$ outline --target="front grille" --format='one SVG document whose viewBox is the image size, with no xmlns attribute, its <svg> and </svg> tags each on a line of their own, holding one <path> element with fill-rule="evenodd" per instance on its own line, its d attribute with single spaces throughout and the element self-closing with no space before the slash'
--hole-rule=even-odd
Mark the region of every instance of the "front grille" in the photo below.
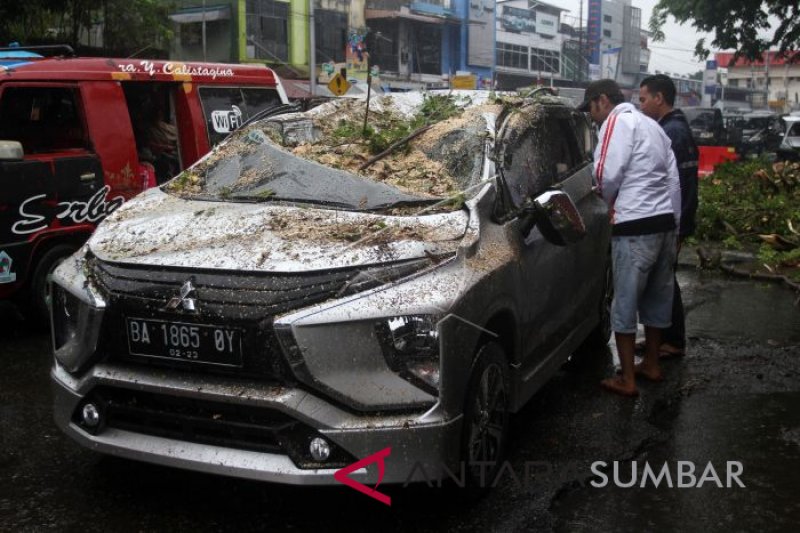
<svg viewBox="0 0 800 533">
<path fill-rule="evenodd" d="M 342 466 L 354 462 L 354 458 L 334 445 L 331 458 L 323 464 L 313 461 L 307 449 L 312 438 L 321 436 L 317 431 L 286 414 L 273 409 L 217 402 L 109 387 L 99 387 L 93 391 L 74 413 L 73 422 L 90 433 L 101 434 L 107 427 L 188 442 L 212 445 L 236 449 L 288 455 L 299 468 L 330 468 Z M 93 403 L 100 409 L 102 424 L 97 428 L 89 428 L 84 425 L 81 415 L 82 407 L 87 403 Z"/>
<path fill-rule="evenodd" d="M 413 260 L 367 268 L 352 268 L 302 274 L 209 272 L 162 267 L 118 266 L 90 257 L 88 261 L 91 277 L 108 302 L 100 344 L 99 357 L 154 366 L 170 366 L 193 372 L 231 374 L 293 384 L 296 380 L 283 356 L 272 325 L 274 316 L 331 299 L 349 290 L 362 290 L 409 274 L 429 264 L 429 260 Z M 243 331 L 242 348 L 242 367 L 228 368 L 186 361 L 130 355 L 128 346 L 126 317 L 205 325 L 215 325 L 238 328 Z M 179 293 L 181 287 L 188 279 L 193 282 L 197 313 L 165 309 L 168 302 Z"/>
<path fill-rule="evenodd" d="M 132 299 L 140 302 L 151 309 L 162 309 L 177 292 L 185 281 L 192 279 L 201 313 L 209 317 L 218 317 L 230 320 L 251 321 L 282 314 L 290 310 L 308 306 L 334 297 L 360 271 L 355 269 L 340 270 L 298 275 L 294 274 L 275 274 L 210 273 L 160 268 L 156 270 L 142 267 L 118 266 L 92 259 L 89 264 L 94 277 L 103 291 L 113 299 L 122 300 Z"/>
</svg>

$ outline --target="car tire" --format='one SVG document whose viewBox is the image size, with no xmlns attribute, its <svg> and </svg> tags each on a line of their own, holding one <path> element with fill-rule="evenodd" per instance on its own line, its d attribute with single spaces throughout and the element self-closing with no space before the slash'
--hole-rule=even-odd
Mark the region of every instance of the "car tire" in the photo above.
<svg viewBox="0 0 800 533">
<path fill-rule="evenodd" d="M 611 329 L 611 305 L 614 297 L 613 274 L 611 259 L 609 258 L 607 264 L 605 275 L 603 290 L 603 296 L 600 303 L 600 319 L 597 325 L 586 338 L 579 349 L 582 352 L 591 351 L 603 348 L 608 345 L 612 332 Z"/>
<path fill-rule="evenodd" d="M 54 246 L 45 252 L 39 259 L 30 281 L 29 304 L 29 316 L 40 323 L 44 327 L 50 324 L 50 282 L 53 272 L 58 265 L 77 249 L 73 246 L 63 244 Z"/>
<path fill-rule="evenodd" d="M 465 469 L 465 481 L 467 486 L 474 489 L 485 489 L 492 485 L 502 465 L 507 443 L 510 412 L 510 385 L 507 361 L 503 349 L 497 343 L 489 342 L 481 347 L 474 362 L 464 402 L 464 413 L 461 443 L 461 454 Z"/>
</svg>

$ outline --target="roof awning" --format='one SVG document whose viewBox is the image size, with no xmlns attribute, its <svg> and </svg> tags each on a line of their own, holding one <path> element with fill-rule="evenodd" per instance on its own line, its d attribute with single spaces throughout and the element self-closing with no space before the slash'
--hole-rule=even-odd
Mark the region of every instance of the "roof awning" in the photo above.
<svg viewBox="0 0 800 533">
<path fill-rule="evenodd" d="M 181 24 L 208 22 L 223 20 L 227 20 L 231 18 L 230 5 L 216 5 L 214 6 L 207 6 L 204 10 L 202 7 L 198 8 L 191 8 L 183 9 L 169 15 L 170 19 L 175 22 Z"/>
<path fill-rule="evenodd" d="M 416 14 L 405 10 L 397 11 L 374 9 L 365 9 L 365 19 L 401 19 L 442 25 L 446 23 L 460 23 L 460 20 L 443 17 Z"/>
</svg>

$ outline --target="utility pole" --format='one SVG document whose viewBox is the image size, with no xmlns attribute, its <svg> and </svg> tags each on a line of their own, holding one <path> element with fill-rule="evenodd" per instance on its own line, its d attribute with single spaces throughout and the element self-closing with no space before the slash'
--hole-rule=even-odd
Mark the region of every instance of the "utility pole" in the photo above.
<svg viewBox="0 0 800 533">
<path fill-rule="evenodd" d="M 201 30 L 202 34 L 202 44 L 203 62 L 207 61 L 207 48 L 206 25 L 206 0 L 203 0 L 202 5 L 202 26 Z"/>
<path fill-rule="evenodd" d="M 579 5 L 578 34 L 579 32 L 579 51 L 577 60 L 578 74 L 578 81 L 581 82 L 583 81 L 583 33 L 584 33 L 583 26 L 583 0 L 580 0 Z"/>
<path fill-rule="evenodd" d="M 314 0 L 309 0 L 309 25 L 310 29 L 309 46 L 310 47 L 309 54 L 309 89 L 312 99 L 316 94 L 316 43 L 315 28 L 314 5 Z"/>
</svg>

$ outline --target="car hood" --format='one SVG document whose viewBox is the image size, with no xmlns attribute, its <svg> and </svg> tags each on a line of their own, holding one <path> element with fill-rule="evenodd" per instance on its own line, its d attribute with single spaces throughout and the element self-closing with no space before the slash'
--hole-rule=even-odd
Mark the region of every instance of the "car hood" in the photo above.
<svg viewBox="0 0 800 533">
<path fill-rule="evenodd" d="M 465 210 L 419 216 L 390 216 L 371 213 L 291 206 L 277 203 L 247 203 L 185 200 L 167 194 L 158 189 L 152 189 L 122 206 L 99 226 L 89 242 L 89 250 L 101 260 L 118 263 L 171 267 L 274 272 L 302 272 L 369 265 L 442 255 L 454 252 L 466 230 L 469 217 Z"/>
<path fill-rule="evenodd" d="M 800 149 L 800 136 L 793 136 L 789 137 L 786 137 L 784 141 L 786 143 L 792 148 L 795 149 Z"/>
</svg>

